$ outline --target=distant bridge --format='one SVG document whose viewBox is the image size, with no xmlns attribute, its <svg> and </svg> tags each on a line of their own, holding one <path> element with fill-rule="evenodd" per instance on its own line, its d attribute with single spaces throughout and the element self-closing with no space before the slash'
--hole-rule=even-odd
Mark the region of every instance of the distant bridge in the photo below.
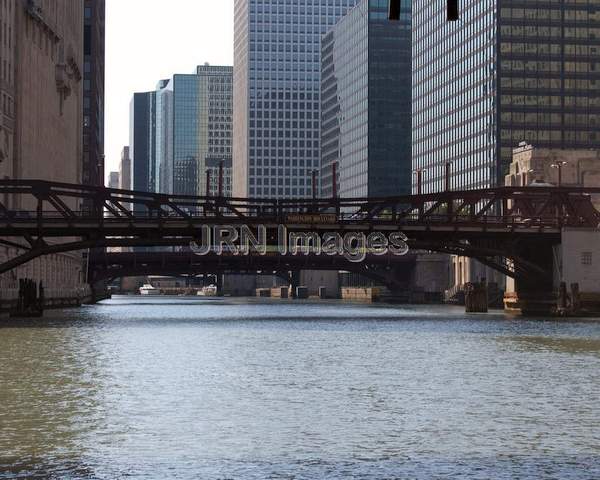
<svg viewBox="0 0 600 480">
<path fill-rule="evenodd" d="M 600 212 L 595 208 L 593 199 L 600 198 L 600 188 L 534 187 L 507 187 L 383 198 L 269 199 L 248 198 L 198 197 L 137 192 L 33 180 L 0 180 L 0 244 L 20 248 L 20 254 L 0 265 L 1 274 L 40 256 L 77 250 L 113 247 L 187 247 L 196 240 L 203 225 L 246 225 L 252 229 L 262 224 L 267 228 L 269 241 L 274 242 L 278 225 L 285 225 L 290 232 L 404 232 L 411 249 L 431 251 L 471 257 L 534 288 L 547 287 L 552 278 L 552 247 L 560 242 L 561 228 L 566 227 L 596 228 L 600 223 Z M 341 259 L 314 259 L 311 268 L 331 266 L 343 270 L 353 270 Z M 246 269 L 249 259 L 236 256 L 226 260 L 221 259 L 231 271 Z M 273 268 L 274 257 L 252 258 L 252 269 Z M 216 259 L 198 257 L 196 264 L 213 265 Z M 301 260 L 288 259 L 285 268 L 296 267 Z M 25 206 L 21 210 L 10 209 L 8 199 L 11 204 Z"/>
</svg>

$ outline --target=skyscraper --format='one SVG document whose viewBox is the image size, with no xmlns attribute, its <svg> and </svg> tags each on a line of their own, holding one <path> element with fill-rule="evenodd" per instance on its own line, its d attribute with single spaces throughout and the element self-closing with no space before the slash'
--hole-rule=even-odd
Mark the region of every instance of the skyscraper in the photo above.
<svg viewBox="0 0 600 480">
<path fill-rule="evenodd" d="M 83 160 L 82 179 L 84 185 L 104 186 L 104 85 L 105 73 L 105 0 L 85 0 L 83 21 L 84 29 L 83 108 L 84 112 L 83 129 Z"/>
<path fill-rule="evenodd" d="M 156 192 L 156 91 L 142 93 L 135 93 L 130 103 L 130 156 L 132 164 L 132 186 L 133 190 L 145 192 Z"/>
<path fill-rule="evenodd" d="M 389 21 L 387 1 L 361 0 L 322 40 L 322 71 L 321 94 L 322 115 L 321 132 L 321 193 L 327 197 L 333 194 L 333 164 L 337 165 L 337 190 L 342 197 L 390 196 L 410 193 L 411 185 L 411 33 L 410 4 L 404 6 L 401 21 Z"/>
<path fill-rule="evenodd" d="M 472 189 L 502 184 L 515 148 L 522 140 L 541 148 L 600 148 L 600 63 L 594 61 L 600 52 L 600 4 L 595 0 L 542 2 L 507 0 L 466 0 L 461 6 L 461 21 L 447 23 L 445 9 L 435 2 L 416 0 L 413 4 L 413 168 L 423 170 L 423 191 L 428 192 L 444 189 L 445 163 L 451 162 L 451 188 Z"/>
<path fill-rule="evenodd" d="M 321 38 L 358 0 L 234 0 L 234 29 L 234 132 L 233 149 L 234 195 L 264 197 L 311 196 L 312 171 L 320 167 L 320 128 Z"/>
<path fill-rule="evenodd" d="M 128 146 L 125 146 L 122 151 L 121 155 L 121 159 L 119 167 L 119 188 L 126 190 L 132 190 L 131 177 L 131 165 L 130 150 Z"/>
<path fill-rule="evenodd" d="M 156 148 L 155 169 L 157 176 L 155 184 L 157 192 L 169 194 L 173 193 L 173 97 L 172 82 L 169 80 L 162 80 L 157 84 L 156 97 Z"/>
<path fill-rule="evenodd" d="M 118 189 L 119 188 L 120 180 L 120 176 L 119 172 L 111 172 L 109 173 L 108 184 L 108 188 L 114 189 Z"/>
<path fill-rule="evenodd" d="M 196 74 L 177 74 L 173 76 L 172 84 L 173 96 L 173 192 L 178 194 L 195 195 L 204 195 L 206 187 L 206 170 L 216 163 L 222 161 L 231 165 L 232 145 L 232 66 L 212 66 L 207 64 L 197 67 Z"/>
</svg>

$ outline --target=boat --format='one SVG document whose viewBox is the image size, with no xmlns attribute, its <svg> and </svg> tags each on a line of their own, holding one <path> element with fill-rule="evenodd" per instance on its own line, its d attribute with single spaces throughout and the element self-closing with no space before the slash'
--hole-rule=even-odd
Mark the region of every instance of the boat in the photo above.
<svg viewBox="0 0 600 480">
<path fill-rule="evenodd" d="M 144 284 L 143 286 L 139 288 L 139 291 L 141 295 L 160 295 L 161 293 L 160 289 L 154 287 L 150 284 Z"/>
<path fill-rule="evenodd" d="M 202 289 L 198 291 L 197 295 L 200 296 L 217 296 L 218 290 L 217 286 L 216 286 L 212 284 L 211 285 L 203 287 Z"/>
</svg>

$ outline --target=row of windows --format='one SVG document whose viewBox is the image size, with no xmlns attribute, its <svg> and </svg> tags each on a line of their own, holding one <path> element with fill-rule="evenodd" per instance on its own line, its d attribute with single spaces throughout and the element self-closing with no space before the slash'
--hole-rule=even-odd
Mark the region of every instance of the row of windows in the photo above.
<svg viewBox="0 0 600 480">
<path fill-rule="evenodd" d="M 525 22 L 533 20 L 535 21 L 550 20 L 558 22 L 562 21 L 562 16 L 563 12 L 561 9 L 541 8 L 500 8 L 500 18 L 505 19 L 524 20 Z M 600 10 L 574 9 L 564 9 L 564 20 L 568 22 L 577 22 L 600 21 Z"/>
<path fill-rule="evenodd" d="M 288 86 L 285 92 L 280 90 L 276 92 L 259 88 L 250 88 L 250 99 L 259 99 L 257 106 L 264 106 L 260 103 L 260 99 L 271 100 L 304 100 L 319 100 L 319 93 L 303 92 L 298 93 L 297 91 L 292 92 L 288 90 L 292 87 Z M 265 107 L 269 104 L 265 102 Z"/>
<path fill-rule="evenodd" d="M 273 196 L 287 196 L 285 197 L 294 196 L 292 197 L 301 196 L 305 196 L 312 195 L 312 190 L 308 189 L 298 188 L 281 188 L 283 187 L 275 188 L 274 187 L 268 188 L 263 188 L 250 186 L 249 191 L 250 196 L 256 195 L 260 197 Z"/>
<path fill-rule="evenodd" d="M 595 55 L 600 52 L 600 46 L 583 44 L 546 43 L 542 43 L 538 41 L 533 42 L 512 42 L 504 41 L 500 43 L 500 51 L 502 54 L 506 53 L 523 54 L 545 56 L 558 56 L 563 55 L 571 57 Z"/>
<path fill-rule="evenodd" d="M 286 150 L 252 149 L 252 147 L 249 151 L 251 158 L 260 157 L 271 157 L 272 159 L 283 158 L 289 158 L 310 157 L 319 158 L 319 150 L 300 149 L 294 150 Z"/>
<path fill-rule="evenodd" d="M 267 173 L 264 174 L 260 173 L 260 169 L 258 169 L 256 175 L 262 176 L 258 178 L 251 178 L 255 176 L 254 169 L 250 168 L 250 173 L 251 177 L 250 181 L 250 185 L 288 185 L 297 186 L 312 185 L 311 171 L 306 171 L 306 178 L 298 177 L 298 175 L 304 175 L 304 170 L 299 174 L 287 169 L 286 169 L 285 177 L 281 168 L 279 171 L 279 177 L 275 177 L 274 169 L 271 169 L 272 178 L 265 176 Z"/>
<path fill-rule="evenodd" d="M 314 138 L 319 138 L 319 131 L 317 130 L 313 131 L 309 130 L 290 130 L 288 125 L 285 131 L 282 126 L 281 129 L 277 131 L 270 131 L 270 135 L 274 138 L 271 141 L 271 145 L 274 146 L 277 138 Z M 257 139 L 256 142 L 257 146 L 262 146 L 263 143 L 261 139 Z M 268 146 L 268 140 L 269 139 L 265 138 L 264 144 Z M 268 137 L 269 132 L 265 132 L 265 137 Z M 251 141 L 251 146 L 253 146 L 254 138 Z M 253 127 L 253 122 L 251 122 L 251 127 Z M 275 125 L 272 125 L 272 128 L 275 128 Z M 280 142 L 283 140 L 279 140 Z"/>
</svg>

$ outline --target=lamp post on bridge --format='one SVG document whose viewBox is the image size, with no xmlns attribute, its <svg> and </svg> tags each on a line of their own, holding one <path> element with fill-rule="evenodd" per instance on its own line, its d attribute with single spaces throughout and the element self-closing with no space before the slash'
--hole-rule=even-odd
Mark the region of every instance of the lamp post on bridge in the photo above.
<svg viewBox="0 0 600 480">
<path fill-rule="evenodd" d="M 568 162 L 564 161 L 557 161 L 556 163 L 551 165 L 551 168 L 557 168 L 558 170 L 558 185 L 556 186 L 561 187 L 562 185 L 562 167 L 566 165 L 567 165 Z"/>
<path fill-rule="evenodd" d="M 533 180 L 535 180 L 535 176 L 533 174 L 535 173 L 535 169 L 531 168 L 524 173 L 526 174 L 524 178 L 526 180 L 522 183 L 525 183 L 521 186 L 528 186 L 532 184 L 533 182 L 530 177 L 534 176 Z"/>
<path fill-rule="evenodd" d="M 451 168 L 452 162 L 448 161 L 446 161 L 445 166 L 445 191 L 448 192 L 451 190 L 450 186 Z"/>
</svg>

